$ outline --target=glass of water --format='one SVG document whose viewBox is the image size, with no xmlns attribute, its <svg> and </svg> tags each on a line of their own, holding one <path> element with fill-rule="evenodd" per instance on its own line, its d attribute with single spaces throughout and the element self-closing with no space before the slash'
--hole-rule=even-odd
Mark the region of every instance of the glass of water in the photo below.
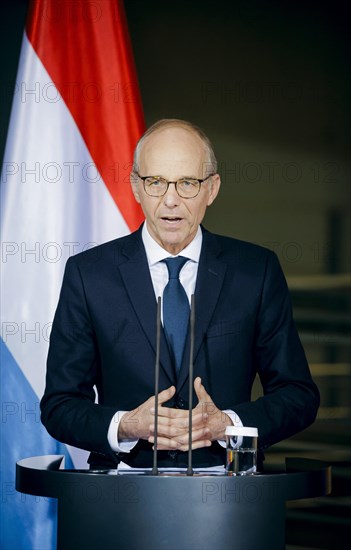
<svg viewBox="0 0 351 550">
<path fill-rule="evenodd" d="M 238 475 L 251 475 L 256 473 L 257 469 L 257 447 L 258 429 L 253 427 L 240 426 L 242 427 L 228 426 L 225 431 L 226 439 L 226 469 L 227 475 L 235 476 Z"/>
</svg>

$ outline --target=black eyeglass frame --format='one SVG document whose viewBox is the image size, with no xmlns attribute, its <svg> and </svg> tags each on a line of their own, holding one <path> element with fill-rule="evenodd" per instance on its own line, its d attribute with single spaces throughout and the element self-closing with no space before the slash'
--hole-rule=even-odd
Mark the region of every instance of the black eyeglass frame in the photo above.
<svg viewBox="0 0 351 550">
<path fill-rule="evenodd" d="M 158 176 L 141 176 L 139 173 L 135 172 L 136 176 L 142 180 L 145 193 L 149 196 L 156 198 L 163 197 L 167 192 L 170 184 L 174 184 L 177 194 L 182 198 L 187 199 L 191 199 L 197 197 L 200 192 L 202 183 L 206 181 L 211 177 L 215 175 L 215 173 L 211 174 L 204 179 L 190 178 L 183 177 L 176 181 L 169 181 L 162 177 Z M 149 178 L 161 179 L 167 182 L 167 186 L 164 193 L 160 195 L 151 195 L 146 191 L 145 181 Z M 189 197 L 184 196 L 179 193 L 177 186 L 178 182 L 184 180 L 188 179 L 197 182 L 199 186 L 196 195 Z"/>
</svg>

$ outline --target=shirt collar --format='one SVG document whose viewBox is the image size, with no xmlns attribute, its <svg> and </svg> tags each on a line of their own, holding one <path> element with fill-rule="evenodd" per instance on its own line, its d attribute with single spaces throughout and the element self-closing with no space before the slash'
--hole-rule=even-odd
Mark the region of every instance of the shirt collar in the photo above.
<svg viewBox="0 0 351 550">
<path fill-rule="evenodd" d="M 172 258 L 172 255 L 158 244 L 149 233 L 147 226 L 147 222 L 145 222 L 142 229 L 142 238 L 145 248 L 149 266 L 151 266 L 171 256 Z M 200 225 L 193 240 L 181 251 L 179 255 L 186 257 L 193 261 L 198 263 L 201 251 L 202 241 L 202 231 Z"/>
</svg>

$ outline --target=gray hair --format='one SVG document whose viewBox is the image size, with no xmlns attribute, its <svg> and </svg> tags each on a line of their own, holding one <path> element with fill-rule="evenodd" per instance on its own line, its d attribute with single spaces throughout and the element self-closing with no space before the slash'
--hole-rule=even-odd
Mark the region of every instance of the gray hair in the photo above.
<svg viewBox="0 0 351 550">
<path fill-rule="evenodd" d="M 133 166 L 132 171 L 138 173 L 139 171 L 139 164 L 140 152 L 145 140 L 152 134 L 159 130 L 174 126 L 178 126 L 183 128 L 196 134 L 201 140 L 207 153 L 208 163 L 210 165 L 212 173 L 217 173 L 217 162 L 211 142 L 202 129 L 193 123 L 180 119 L 161 119 L 148 128 L 138 141 L 134 153 Z"/>
</svg>

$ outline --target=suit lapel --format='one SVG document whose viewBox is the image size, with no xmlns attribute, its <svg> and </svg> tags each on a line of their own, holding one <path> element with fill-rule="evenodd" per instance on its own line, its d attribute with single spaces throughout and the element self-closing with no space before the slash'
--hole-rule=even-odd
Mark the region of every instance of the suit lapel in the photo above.
<svg viewBox="0 0 351 550">
<path fill-rule="evenodd" d="M 203 241 L 198 270 L 195 292 L 195 332 L 194 355 L 194 364 L 208 327 L 219 299 L 226 271 L 226 265 L 218 257 L 221 250 L 219 243 L 215 236 L 203 229 Z M 182 366 L 179 375 L 177 385 L 177 389 L 179 392 L 188 378 L 190 346 L 189 334 L 184 352 Z M 194 370 L 194 375 L 196 378 L 196 370 Z"/>
<path fill-rule="evenodd" d="M 118 268 L 124 283 L 127 293 L 147 339 L 155 352 L 156 354 L 156 322 L 157 304 L 153 287 L 145 250 L 141 236 L 141 229 L 127 240 L 122 251 L 125 261 L 119 264 Z M 175 373 L 172 365 L 168 347 L 163 330 L 161 330 L 160 361 L 161 368 L 163 368 L 171 384 L 175 384 Z"/>
</svg>

